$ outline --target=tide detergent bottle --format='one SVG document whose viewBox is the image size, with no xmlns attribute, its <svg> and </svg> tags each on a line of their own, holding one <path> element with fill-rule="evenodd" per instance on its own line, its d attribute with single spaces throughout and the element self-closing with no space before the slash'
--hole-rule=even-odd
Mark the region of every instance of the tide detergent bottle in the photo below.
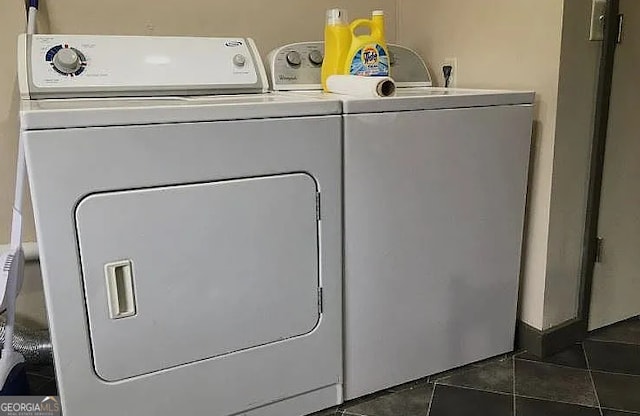
<svg viewBox="0 0 640 416">
<path fill-rule="evenodd" d="M 341 9 L 332 9 L 327 11 L 325 31 L 325 55 L 321 69 L 322 73 L 321 77 L 323 89 L 327 90 L 326 83 L 327 79 L 333 75 L 342 75 L 346 74 L 343 72 L 347 54 L 351 48 L 352 38 L 352 32 L 348 23 L 346 11 Z"/>
<path fill-rule="evenodd" d="M 327 17 L 325 29 L 325 56 L 322 67 L 322 86 L 327 92 L 327 79 L 333 75 L 380 76 L 390 76 L 389 54 L 386 43 L 385 34 L 384 11 L 374 11 L 371 19 L 358 19 L 348 24 L 346 11 L 341 9 L 332 9 L 327 12 Z M 368 29 L 370 34 L 356 35 L 356 31 L 362 27 Z"/>
<path fill-rule="evenodd" d="M 390 70 L 389 53 L 385 38 L 384 11 L 372 11 L 372 20 L 364 19 L 357 19 L 350 24 L 350 29 L 352 38 L 350 48 L 347 54 L 343 69 L 343 74 L 349 75 L 366 76 L 390 76 Z M 363 35 L 356 35 L 356 31 L 361 27 L 367 27 L 371 33 Z"/>
</svg>

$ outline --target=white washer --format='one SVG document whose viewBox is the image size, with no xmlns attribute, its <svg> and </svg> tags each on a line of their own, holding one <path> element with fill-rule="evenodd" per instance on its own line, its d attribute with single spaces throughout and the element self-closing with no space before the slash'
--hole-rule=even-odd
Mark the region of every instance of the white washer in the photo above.
<svg viewBox="0 0 640 416">
<path fill-rule="evenodd" d="M 249 38 L 220 39 L 38 35 L 20 38 L 20 84 L 22 88 L 21 141 L 26 153 L 58 384 L 65 416 L 134 415 L 138 416 L 211 415 L 304 415 L 342 402 L 341 118 L 339 101 L 265 95 L 266 75 L 255 46 Z M 194 97 L 145 97 L 158 94 L 210 94 L 230 92 L 248 94 Z M 139 95 L 143 98 L 65 98 L 106 96 Z M 54 58 L 63 49 L 64 59 Z"/>
<path fill-rule="evenodd" d="M 533 93 L 432 88 L 427 66 L 416 53 L 406 48 L 391 44 L 392 75 L 399 84 L 394 98 L 362 99 L 326 94 L 319 91 L 296 91 L 288 95 L 342 99 L 344 124 L 344 203 L 345 273 L 344 277 L 345 351 L 345 398 L 349 399 L 513 350 L 532 120 Z M 271 52 L 269 62 L 273 89 L 280 91 L 319 89 L 319 66 L 313 62 L 322 51 L 322 43 L 312 42 L 288 45 Z M 301 66 L 291 66 L 287 58 L 292 54 L 301 56 Z"/>
</svg>

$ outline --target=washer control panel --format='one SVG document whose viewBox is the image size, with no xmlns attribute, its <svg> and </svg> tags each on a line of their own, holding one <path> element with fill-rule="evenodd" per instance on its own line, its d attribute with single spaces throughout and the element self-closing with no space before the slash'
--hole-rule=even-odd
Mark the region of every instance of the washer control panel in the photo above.
<svg viewBox="0 0 640 416">
<path fill-rule="evenodd" d="M 301 90 L 310 89 L 318 89 L 321 82 L 321 69 L 324 58 L 324 42 L 304 42 L 284 46 L 273 51 L 268 55 L 266 65 L 271 75 L 270 80 L 273 90 L 278 90 L 297 89 Z"/>
<path fill-rule="evenodd" d="M 275 49 L 268 55 L 266 64 L 270 77 L 270 85 L 273 91 L 301 90 L 321 90 L 321 69 L 324 58 L 324 42 L 319 42 L 304 42 L 291 44 Z M 431 77 L 424 61 L 417 52 L 402 46 L 390 44 L 389 48 L 390 52 L 391 74 L 399 87 L 416 87 L 432 85 Z"/>
<path fill-rule="evenodd" d="M 19 42 L 19 69 L 20 86 L 23 98 L 50 98 L 161 95 L 186 95 L 265 92 L 267 86 L 265 71 L 254 43 L 251 39 L 243 38 L 148 37 L 140 36 L 33 35 L 21 35 Z"/>
</svg>

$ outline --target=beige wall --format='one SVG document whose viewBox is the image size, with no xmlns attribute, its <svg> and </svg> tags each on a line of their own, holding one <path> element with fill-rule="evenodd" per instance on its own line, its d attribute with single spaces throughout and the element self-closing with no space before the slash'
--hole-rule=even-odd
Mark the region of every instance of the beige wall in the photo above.
<svg viewBox="0 0 640 416">
<path fill-rule="evenodd" d="M 520 309 L 521 320 L 542 330 L 544 321 L 544 304 L 550 196 L 551 192 L 560 57 L 563 4 L 561 0 L 493 0 L 489 2 L 474 0 L 402 0 L 400 14 L 399 41 L 416 49 L 431 63 L 432 70 L 442 85 L 441 65 L 446 57 L 455 57 L 458 61 L 457 86 L 471 88 L 501 88 L 535 90 L 537 94 L 536 105 L 536 119 L 529 203 L 528 227 Z"/>
<path fill-rule="evenodd" d="M 0 244 L 7 242 L 9 237 L 10 214 L 13 201 L 13 183 L 15 175 L 15 154 L 17 146 L 18 122 L 18 93 L 15 78 L 15 66 L 16 60 L 12 59 L 16 54 L 16 35 L 23 30 L 25 24 L 24 1 L 11 0 L 0 3 L 0 48 L 5 51 L 5 59 L 0 59 Z M 17 303 L 21 314 L 21 320 L 33 322 L 41 326 L 45 324 L 45 315 L 44 302 L 41 283 L 37 264 L 30 264 L 26 266 L 25 279 L 21 295 Z M 32 216 L 29 207 L 24 214 L 27 219 L 26 231 L 27 239 L 33 240 L 34 236 Z"/>
<path fill-rule="evenodd" d="M 18 95 L 17 86 L 15 80 L 16 50 L 16 35 L 23 30 L 25 23 L 24 2 L 16 0 L 10 0 L 0 3 L 0 46 L 5 53 L 4 58 L 0 60 L 0 244 L 8 241 L 9 235 L 9 222 L 13 198 L 13 182 L 15 175 L 15 154 L 17 147 L 17 138 L 18 127 L 17 123 Z M 32 225 L 27 233 L 31 239 L 34 234 Z"/>
<path fill-rule="evenodd" d="M 556 135 L 555 139 L 546 277 L 543 328 L 550 328 L 575 317 L 577 313 L 587 188 L 589 171 L 590 144 L 592 137 L 598 67 L 601 43 L 588 41 L 592 0 L 565 0 L 558 100 Z"/>
<path fill-rule="evenodd" d="M 107 34 L 148 35 L 231 36 L 248 36 L 254 38 L 263 54 L 282 44 L 303 40 L 320 40 L 323 35 L 325 10 L 332 7 L 343 7 L 347 9 L 351 18 L 368 16 L 373 9 L 381 8 L 387 13 L 388 33 L 391 40 L 395 40 L 397 27 L 397 0 L 305 0 L 294 2 L 287 0 L 258 1 L 254 0 L 113 0 L 103 1 L 71 0 L 42 0 L 44 15 L 49 16 L 42 28 L 54 33 L 84 33 Z"/>
</svg>

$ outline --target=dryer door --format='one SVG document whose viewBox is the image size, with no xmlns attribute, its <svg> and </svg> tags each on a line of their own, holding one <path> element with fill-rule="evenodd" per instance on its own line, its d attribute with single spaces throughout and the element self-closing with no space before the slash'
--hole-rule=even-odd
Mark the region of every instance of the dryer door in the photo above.
<svg viewBox="0 0 640 416">
<path fill-rule="evenodd" d="M 319 323 L 318 225 L 316 210 L 317 184 L 311 176 L 302 173 L 95 194 L 83 199 L 76 208 L 76 222 L 95 371 L 103 380 L 116 381 L 214 357 L 222 359 L 229 354 L 275 343 L 282 343 L 311 332 Z"/>
</svg>

